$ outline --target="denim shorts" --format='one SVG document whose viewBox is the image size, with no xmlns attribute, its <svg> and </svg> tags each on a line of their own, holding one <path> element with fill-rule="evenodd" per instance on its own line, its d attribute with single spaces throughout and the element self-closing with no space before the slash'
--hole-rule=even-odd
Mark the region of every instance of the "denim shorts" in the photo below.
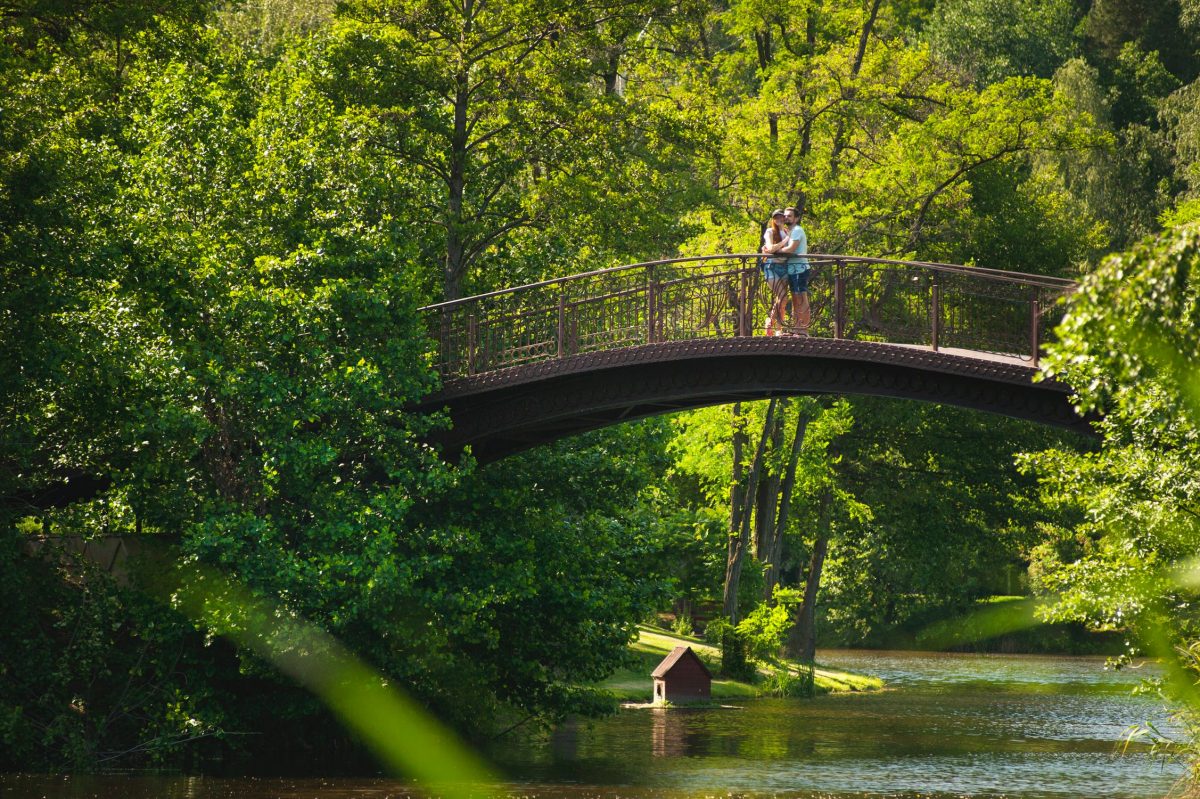
<svg viewBox="0 0 1200 799">
<path fill-rule="evenodd" d="M 777 262 L 769 260 L 763 260 L 762 266 L 764 277 L 769 281 L 774 281 L 781 280 L 787 276 L 787 269 L 786 262 Z"/>
<path fill-rule="evenodd" d="M 801 272 L 793 274 L 787 274 L 789 288 L 792 294 L 797 294 L 806 293 L 808 290 L 810 276 L 812 272 L 811 267 Z"/>
</svg>

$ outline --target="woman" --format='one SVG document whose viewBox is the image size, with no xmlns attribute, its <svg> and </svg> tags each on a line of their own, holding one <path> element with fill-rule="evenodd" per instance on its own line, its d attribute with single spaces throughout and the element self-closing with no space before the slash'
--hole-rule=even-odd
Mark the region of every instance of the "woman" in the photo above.
<svg viewBox="0 0 1200 799">
<path fill-rule="evenodd" d="M 785 324 L 784 316 L 788 290 L 787 275 L 787 256 L 773 256 L 760 259 L 765 279 L 770 292 L 770 309 L 765 324 L 764 333 L 768 336 L 783 335 Z M 764 231 L 761 252 L 772 254 L 788 240 L 784 228 L 784 211 L 780 208 L 772 212 L 770 221 Z"/>
</svg>

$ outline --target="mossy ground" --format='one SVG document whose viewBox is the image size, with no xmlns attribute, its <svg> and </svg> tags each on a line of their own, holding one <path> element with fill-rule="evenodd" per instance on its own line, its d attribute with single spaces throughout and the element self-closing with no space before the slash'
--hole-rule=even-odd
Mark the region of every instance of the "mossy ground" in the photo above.
<svg viewBox="0 0 1200 799">
<path fill-rule="evenodd" d="M 676 634 L 640 625 L 638 638 L 630 646 L 631 655 L 637 665 L 618 671 L 599 685 L 624 701 L 650 701 L 652 688 L 651 672 L 674 647 L 682 645 L 690 646 L 715 675 L 719 672 L 720 660 L 719 650 L 701 639 Z M 818 664 L 815 674 L 816 693 L 878 690 L 883 687 L 883 682 L 877 678 L 822 667 Z M 713 700 L 754 698 L 761 694 L 755 684 L 717 677 L 712 684 Z M 777 668 L 795 669 L 799 665 L 791 661 L 781 660 Z M 770 676 L 775 667 L 758 670 L 760 677 Z"/>
</svg>

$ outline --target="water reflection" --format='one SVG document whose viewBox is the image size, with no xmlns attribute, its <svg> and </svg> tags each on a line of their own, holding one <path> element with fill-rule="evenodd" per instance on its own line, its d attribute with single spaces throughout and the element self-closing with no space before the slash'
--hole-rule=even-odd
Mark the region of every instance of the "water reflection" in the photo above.
<svg viewBox="0 0 1200 799">
<path fill-rule="evenodd" d="M 685 710 L 674 711 L 664 708 L 653 708 L 648 711 L 651 715 L 651 747 L 653 756 L 657 758 L 668 757 L 680 757 L 687 754 L 688 748 L 686 737 L 685 720 L 689 711 Z"/>
</svg>

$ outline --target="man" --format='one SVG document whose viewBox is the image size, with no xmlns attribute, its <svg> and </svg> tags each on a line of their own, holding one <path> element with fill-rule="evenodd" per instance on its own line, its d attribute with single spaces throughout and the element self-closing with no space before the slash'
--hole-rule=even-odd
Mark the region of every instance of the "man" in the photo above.
<svg viewBox="0 0 1200 799">
<path fill-rule="evenodd" d="M 788 232 L 788 240 L 775 252 L 787 254 L 787 277 L 792 300 L 794 329 L 796 335 L 807 337 L 810 320 L 810 310 L 808 286 L 811 269 L 808 259 L 804 256 L 807 252 L 807 236 L 799 221 L 799 212 L 793 207 L 786 207 L 784 211 L 784 222 Z"/>
</svg>

